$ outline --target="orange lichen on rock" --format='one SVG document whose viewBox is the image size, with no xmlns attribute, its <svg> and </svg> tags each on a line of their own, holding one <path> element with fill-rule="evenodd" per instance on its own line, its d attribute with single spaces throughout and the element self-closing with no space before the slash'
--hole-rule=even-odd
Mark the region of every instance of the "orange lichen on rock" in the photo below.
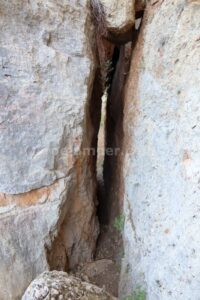
<svg viewBox="0 0 200 300">
<path fill-rule="evenodd" d="M 37 204 L 44 203 L 48 200 L 50 194 L 55 187 L 55 185 L 58 183 L 54 183 L 54 184 L 48 187 L 44 187 L 39 189 L 33 190 L 29 192 L 14 195 L 10 194 L 0 193 L 0 207 L 14 204 L 17 206 L 21 207 L 32 206 Z"/>
</svg>

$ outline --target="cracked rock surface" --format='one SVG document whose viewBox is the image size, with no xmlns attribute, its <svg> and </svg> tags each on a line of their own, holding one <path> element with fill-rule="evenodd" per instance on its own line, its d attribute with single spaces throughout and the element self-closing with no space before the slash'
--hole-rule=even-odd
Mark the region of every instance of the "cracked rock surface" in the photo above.
<svg viewBox="0 0 200 300">
<path fill-rule="evenodd" d="M 65 270 L 82 261 L 87 261 L 92 259 L 98 233 L 98 224 L 95 214 L 95 193 L 96 187 L 94 167 L 94 158 L 82 154 L 82 149 L 93 146 L 97 129 L 91 117 L 90 104 L 96 70 L 96 60 L 93 49 L 94 43 L 93 37 L 94 29 L 91 18 L 89 0 L 46 0 L 14 1 L 0 0 L 0 100 L 0 253 L 0 299 L 12 300 L 19 299 L 27 286 L 36 276 L 46 270 L 52 269 Z M 96 123 L 96 118 L 97 108 L 92 116 Z M 99 99 L 95 99 L 95 108 Z"/>
<path fill-rule="evenodd" d="M 166 0 L 148 1 L 147 7 L 138 41 L 133 53 L 129 76 L 125 94 L 124 126 L 125 138 L 124 183 L 124 209 L 125 219 L 124 240 L 125 254 L 121 287 L 122 295 L 130 295 L 135 288 L 140 286 L 150 300 L 180 300 L 199 299 L 200 291 L 200 240 L 199 229 L 200 225 L 199 208 L 200 189 L 199 185 L 200 169 L 200 145 L 199 141 L 200 131 L 199 121 L 200 117 L 199 103 L 200 87 L 200 1 Z"/>
<path fill-rule="evenodd" d="M 22 299 L 23 300 L 83 300 L 113 300 L 117 299 L 107 293 L 102 289 L 101 289 L 96 286 L 86 282 L 84 282 L 77 278 L 72 276 L 68 276 L 68 274 L 63 272 L 54 271 L 50 272 L 45 272 L 33 281 L 27 289 Z"/>
</svg>

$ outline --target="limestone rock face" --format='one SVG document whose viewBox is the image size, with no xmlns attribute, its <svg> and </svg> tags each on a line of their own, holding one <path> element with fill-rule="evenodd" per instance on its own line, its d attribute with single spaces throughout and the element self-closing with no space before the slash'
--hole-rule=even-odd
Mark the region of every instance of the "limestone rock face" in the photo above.
<svg viewBox="0 0 200 300">
<path fill-rule="evenodd" d="M 46 270 L 53 269 L 65 270 L 81 261 L 86 261 L 91 259 L 95 245 L 98 228 L 95 216 L 95 196 L 96 186 L 95 181 L 94 158 L 82 152 L 83 148 L 95 147 L 95 137 L 98 125 L 98 97 L 95 98 L 95 112 L 90 110 L 92 100 L 93 86 L 96 70 L 96 62 L 92 50 L 94 29 L 91 21 L 89 0 L 50 0 L 12 1 L 0 0 L 0 26 L 1 30 L 0 39 L 0 54 L 1 58 L 0 71 L 0 236 L 0 300 L 19 299 L 27 286 L 37 275 Z"/>
<path fill-rule="evenodd" d="M 135 19 L 135 7 L 134 9 L 135 4 L 135 0 L 119 0 L 115 1 L 109 0 L 100 0 L 104 8 L 105 15 L 107 28 L 111 33 L 121 34 L 129 30 L 133 27 Z"/>
<path fill-rule="evenodd" d="M 79 279 L 70 275 L 69 277 L 67 273 L 54 271 L 52 272 L 45 272 L 33 281 L 27 289 L 21 300 L 47 300 L 54 299 L 69 300 L 67 299 L 76 300 L 80 299 L 83 300 L 112 300 L 116 299 L 101 289 L 96 286 L 86 282 L 83 282 Z"/>
<path fill-rule="evenodd" d="M 68 176 L 75 161 L 70 157 L 71 152 L 78 153 L 82 142 L 83 128 L 82 123 L 84 115 L 84 107 L 89 96 L 89 90 L 93 76 L 91 59 L 84 30 L 88 27 L 86 5 L 87 1 L 81 1 L 79 6 L 76 0 L 71 1 L 61 0 L 56 5 L 54 1 L 32 1 L 26 4 L 19 0 L 13 3 L 1 0 L 1 26 L 2 30 L 0 40 L 1 45 L 0 52 L 2 58 L 1 71 L 1 81 L 0 90 L 1 94 L 0 127 L 0 191 L 5 193 L 16 194 L 25 192 L 52 184 L 58 179 Z M 77 22 L 76 27 L 72 25 Z M 78 73 L 76 66 L 80 69 Z"/>
<path fill-rule="evenodd" d="M 200 109 L 199 105 L 200 95 L 200 1 L 165 0 L 163 1 L 153 1 L 148 6 L 141 34 L 133 55 L 125 97 L 124 125 L 126 154 L 124 166 L 125 200 L 125 214 L 126 218 L 124 235 L 125 249 L 124 271 L 122 277 L 121 294 L 130 294 L 137 285 L 143 286 L 148 295 L 148 300 L 188 299 L 199 299 L 200 273 L 200 237 L 199 233 L 200 221 L 199 216 L 200 140 Z"/>
</svg>

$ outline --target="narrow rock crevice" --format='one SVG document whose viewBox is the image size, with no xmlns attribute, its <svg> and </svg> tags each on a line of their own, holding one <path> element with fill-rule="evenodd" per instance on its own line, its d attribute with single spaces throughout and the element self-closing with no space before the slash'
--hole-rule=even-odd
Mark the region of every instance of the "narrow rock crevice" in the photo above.
<svg viewBox="0 0 200 300">
<path fill-rule="evenodd" d="M 103 162 L 102 175 L 102 179 L 103 183 L 99 181 L 99 196 L 98 194 L 99 199 L 98 214 L 99 220 L 101 224 L 106 224 L 108 215 L 109 206 L 107 202 L 107 186 L 105 186 L 105 178 L 104 174 L 105 168 L 105 157 L 108 149 L 106 148 L 109 146 L 107 141 L 108 139 L 109 132 L 107 132 L 108 127 L 108 123 L 112 123 L 112 117 L 110 114 L 111 103 L 110 102 L 110 96 L 115 73 L 120 54 L 120 47 L 115 46 L 112 57 L 112 59 L 110 62 L 110 68 L 108 71 L 107 81 L 106 102 L 106 107 L 104 113 L 105 113 L 104 120 L 104 129 L 103 127 L 104 132 L 103 137 L 101 136 L 99 137 L 104 139 L 104 153 Z M 110 147 L 110 148 L 112 152 L 112 147 Z M 98 149 L 101 151 L 102 153 L 102 149 Z"/>
<path fill-rule="evenodd" d="M 103 170 L 103 185 L 100 181 L 99 188 L 99 199 L 98 216 L 101 224 L 111 224 L 115 217 L 119 216 L 122 210 L 123 188 L 122 172 L 123 154 L 123 122 L 124 100 L 124 88 L 126 83 L 126 79 L 129 72 L 131 54 L 136 43 L 142 18 L 136 20 L 136 28 L 134 32 L 132 41 L 123 45 L 115 44 L 112 57 L 110 69 L 108 70 L 107 83 L 108 86 L 107 91 L 107 101 L 105 121 L 105 130 L 104 134 L 105 142 L 105 148 Z"/>
<path fill-rule="evenodd" d="M 101 158 L 103 161 L 102 175 L 98 177 L 98 201 L 99 203 L 97 212 L 100 224 L 100 234 L 98 239 L 95 260 L 107 259 L 113 261 L 115 270 L 115 276 L 110 274 L 110 277 L 112 277 L 111 284 L 108 288 L 113 295 L 118 296 L 118 287 L 120 276 L 121 261 L 123 256 L 123 246 L 122 235 L 124 218 L 123 213 L 123 197 L 124 193 L 123 178 L 123 143 L 124 135 L 123 128 L 124 106 L 124 93 L 127 77 L 129 73 L 131 54 L 137 42 L 138 35 L 140 30 L 141 18 L 143 11 L 140 11 L 140 19 L 136 19 L 136 23 L 135 27 L 132 31 L 130 42 L 125 42 L 127 35 L 123 37 L 121 36 L 112 44 L 113 48 L 112 55 L 107 72 L 106 109 L 102 112 L 106 115 L 102 117 L 104 121 L 103 127 L 104 133 L 103 137 L 105 142 L 99 144 L 104 146 L 104 158 Z M 102 140 L 102 132 L 101 130 L 99 137 Z M 98 149 L 101 153 L 102 153 L 102 149 Z M 120 223 L 118 227 L 116 223 Z"/>
<path fill-rule="evenodd" d="M 129 63 L 133 47 L 136 42 L 139 30 L 133 29 L 123 35 L 115 36 L 107 31 L 103 23 L 101 27 L 98 23 L 98 28 L 96 28 L 96 53 L 98 65 L 94 78 L 91 97 L 86 105 L 86 118 L 84 139 L 82 147 L 83 155 L 77 159 L 77 177 L 74 178 L 73 189 L 77 190 L 76 196 L 76 204 L 67 209 L 67 214 L 72 215 L 80 214 L 78 206 L 84 199 L 78 199 L 81 194 L 79 190 L 83 185 L 88 187 L 88 194 L 92 191 L 94 193 L 90 198 L 94 199 L 94 208 L 88 210 L 90 214 L 92 210 L 94 214 L 86 218 L 92 221 L 84 226 L 91 226 L 91 230 L 86 228 L 85 232 L 94 233 L 90 236 L 85 236 L 85 245 L 81 241 L 82 257 L 80 257 L 80 251 L 76 252 L 80 242 L 75 239 L 75 244 L 70 241 L 68 234 L 70 230 L 75 233 L 78 229 L 79 224 L 74 224 L 73 219 L 65 214 L 59 227 L 59 232 L 47 254 L 50 270 L 59 270 L 76 272 L 77 267 L 88 261 L 108 259 L 114 262 L 112 270 L 115 270 L 113 280 L 108 288 L 113 295 L 118 296 L 118 285 L 120 274 L 120 267 L 123 250 L 123 246 L 121 234 L 118 229 L 114 228 L 115 219 L 119 217 L 122 211 L 123 187 L 122 169 L 123 157 L 123 132 L 124 88 L 129 70 Z M 86 160 L 86 165 L 88 165 L 87 176 L 84 175 L 79 167 L 79 160 Z M 96 244 L 98 229 L 97 224 L 99 220 L 100 226 L 100 234 Z M 85 182 L 84 178 L 88 177 L 88 173 L 90 178 L 90 182 Z M 97 13 L 101 12 L 103 15 L 103 8 L 100 6 Z M 100 19 L 95 14 L 96 19 L 101 21 L 102 15 Z M 101 281 L 105 283 L 105 278 Z"/>
<path fill-rule="evenodd" d="M 100 225 L 100 233 L 97 244 L 95 259 L 96 261 L 108 259 L 107 264 L 113 267 L 105 272 L 100 280 L 114 296 L 118 296 L 118 285 L 120 277 L 120 267 L 123 250 L 123 246 L 121 234 L 114 226 L 115 218 L 120 215 L 121 207 L 120 202 L 122 198 L 121 184 L 122 178 L 121 165 L 122 155 L 121 151 L 123 139 L 123 91 L 125 80 L 129 65 L 128 61 L 129 55 L 131 52 L 131 44 L 129 45 L 114 45 L 113 53 L 110 62 L 107 76 L 106 105 L 103 118 L 104 122 L 103 127 L 100 131 L 99 139 L 104 139 L 104 141 L 99 143 L 99 146 L 104 145 L 104 154 L 102 159 L 103 163 L 102 172 L 98 177 L 98 208 L 97 212 Z M 102 155 L 102 148 L 98 148 L 98 150 Z M 102 136 L 102 130 L 104 130 L 103 134 Z"/>
</svg>

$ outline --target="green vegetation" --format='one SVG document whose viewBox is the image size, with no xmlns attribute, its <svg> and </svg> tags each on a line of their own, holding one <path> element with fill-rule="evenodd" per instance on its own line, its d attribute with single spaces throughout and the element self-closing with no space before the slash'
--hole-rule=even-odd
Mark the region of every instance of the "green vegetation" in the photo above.
<svg viewBox="0 0 200 300">
<path fill-rule="evenodd" d="M 144 70 L 145 68 L 145 64 L 144 57 L 142 57 L 141 64 L 141 69 Z"/>
<path fill-rule="evenodd" d="M 145 290 L 141 289 L 141 287 L 137 287 L 130 295 L 122 299 L 123 300 L 146 300 L 146 294 Z"/>
<path fill-rule="evenodd" d="M 125 217 L 122 213 L 120 216 L 116 217 L 114 221 L 114 225 L 113 225 L 116 230 L 120 232 L 122 232 L 124 228 L 125 218 Z"/>
<path fill-rule="evenodd" d="M 130 264 L 127 264 L 126 269 L 126 274 L 128 274 L 130 270 Z"/>
</svg>

